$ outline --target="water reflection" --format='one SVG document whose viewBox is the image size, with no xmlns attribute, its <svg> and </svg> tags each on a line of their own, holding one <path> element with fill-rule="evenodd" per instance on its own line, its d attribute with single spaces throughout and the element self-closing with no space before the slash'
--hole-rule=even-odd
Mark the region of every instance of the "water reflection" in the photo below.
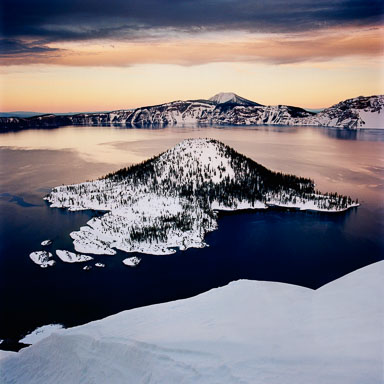
<svg viewBox="0 0 384 384">
<path fill-rule="evenodd" d="M 324 134 L 334 139 L 343 140 L 348 140 L 371 141 L 384 141 L 384 136 L 382 130 L 373 130 L 369 129 L 365 130 L 349 130 L 345 129 L 327 128 L 320 128 L 320 133 Z"/>
<path fill-rule="evenodd" d="M 42 129 L 3 133 L 0 136 L 3 147 L 35 151 L 33 156 L 45 156 L 36 152 L 42 150 L 71 152 L 74 159 L 69 163 L 58 164 L 62 174 L 55 174 L 53 183 L 77 182 L 88 179 L 98 177 L 124 166 L 142 161 L 166 150 L 186 138 L 209 137 L 222 141 L 249 157 L 271 169 L 314 179 L 320 190 L 345 194 L 361 199 L 379 201 L 379 192 L 366 186 L 379 186 L 383 184 L 383 176 L 374 169 L 384 167 L 384 153 L 382 143 L 384 139 L 384 131 L 350 131 L 326 128 L 270 126 L 245 127 L 184 125 L 171 127 L 138 129 L 134 128 L 90 126 L 72 126 L 46 130 Z M 57 156 L 56 163 L 60 163 L 60 152 L 56 152 Z M 23 169 L 23 174 L 28 174 L 28 169 Z M 5 157 L 3 163 L 9 163 Z M 43 162 L 42 167 L 48 168 Z M 74 175 L 71 181 L 70 174 Z"/>
</svg>

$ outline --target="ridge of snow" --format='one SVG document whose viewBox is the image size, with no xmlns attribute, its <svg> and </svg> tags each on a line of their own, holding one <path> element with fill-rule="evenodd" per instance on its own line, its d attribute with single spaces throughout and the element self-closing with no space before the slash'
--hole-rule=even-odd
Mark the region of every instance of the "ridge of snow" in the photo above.
<svg viewBox="0 0 384 384">
<path fill-rule="evenodd" d="M 47 325 L 36 328 L 36 329 L 28 334 L 18 342 L 28 344 L 34 344 L 45 338 L 49 336 L 53 333 L 63 328 L 64 327 L 60 324 L 49 324 L 51 325 Z"/>
<path fill-rule="evenodd" d="M 383 377 L 383 333 L 384 303 L 382 285 L 384 262 L 382 261 L 353 272 L 314 291 L 303 287 L 274 282 L 240 280 L 187 299 L 129 310 L 77 327 L 58 331 L 33 345 L 0 361 L 0 381 L 7 383 L 51 384 L 78 383 L 166 383 L 277 384 L 328 384 L 332 383 L 345 384 L 357 383 L 374 384 L 381 382 Z"/>
</svg>

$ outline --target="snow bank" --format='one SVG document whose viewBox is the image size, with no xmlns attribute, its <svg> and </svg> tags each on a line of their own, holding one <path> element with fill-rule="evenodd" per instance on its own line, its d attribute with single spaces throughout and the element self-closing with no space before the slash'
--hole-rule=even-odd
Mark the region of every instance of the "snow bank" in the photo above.
<svg viewBox="0 0 384 384">
<path fill-rule="evenodd" d="M 49 336 L 56 331 L 57 331 L 64 328 L 61 324 L 49 324 L 51 325 L 46 325 L 38 328 L 24 337 L 24 338 L 19 341 L 22 343 L 29 344 L 33 344 Z"/>
<path fill-rule="evenodd" d="M 315 291 L 301 287 L 272 282 L 238 281 L 192 298 L 128 311 L 78 327 L 60 331 L 13 356 L 4 358 L 0 363 L 0 381 L 6 383 L 123 383 L 214 383 L 323 384 L 380 383 L 383 377 L 383 335 L 384 301 L 382 285 L 384 262 L 380 262 L 354 272 Z"/>
</svg>

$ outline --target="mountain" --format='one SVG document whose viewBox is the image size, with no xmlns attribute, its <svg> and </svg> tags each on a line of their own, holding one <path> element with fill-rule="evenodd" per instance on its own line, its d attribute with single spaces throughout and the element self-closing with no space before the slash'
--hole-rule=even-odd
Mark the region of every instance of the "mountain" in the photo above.
<svg viewBox="0 0 384 384">
<path fill-rule="evenodd" d="M 230 92 L 226 93 L 222 92 L 217 94 L 209 99 L 211 101 L 216 105 L 221 104 L 233 104 L 247 106 L 262 106 L 262 105 L 239 96 L 234 93 Z"/>
<path fill-rule="evenodd" d="M 42 115 L 42 113 L 40 112 L 22 111 L 13 111 L 11 112 L 0 112 L 0 117 L 18 117 L 25 118 Z"/>
<path fill-rule="evenodd" d="M 274 206 L 304 210 L 312 210 L 330 212 L 339 212 L 358 205 L 348 197 L 335 194 L 323 194 L 315 190 L 314 182 L 309 179 L 273 172 L 218 141 L 210 139 L 187 139 L 162 154 L 137 165 L 122 169 L 101 179 L 74 185 L 55 187 L 46 198 L 52 207 L 79 210 L 91 209 L 106 212 L 103 216 L 94 218 L 78 231 L 71 233 L 76 251 L 80 253 L 103 254 L 115 254 L 117 249 L 127 252 L 136 252 L 156 254 L 168 254 L 176 252 L 173 248 L 206 247 L 204 240 L 205 234 L 217 228 L 217 210 L 264 209 Z"/>
<path fill-rule="evenodd" d="M 176 101 L 159 105 L 142 107 L 131 110 L 121 110 L 99 113 L 83 113 L 72 115 L 56 115 L 50 114 L 28 118 L 10 117 L 0 117 L 0 130 L 17 130 L 27 128 L 53 128 L 68 125 L 123 125 L 131 127 L 143 127 L 191 124 L 210 125 L 266 125 L 325 126 L 350 129 L 369 128 L 379 128 L 384 129 L 383 109 L 384 103 L 384 95 L 365 97 L 360 97 L 343 101 L 316 114 L 301 108 L 287 105 L 265 106 L 243 98 L 233 93 L 220 93 L 207 100 L 198 100 Z"/>
<path fill-rule="evenodd" d="M 351 129 L 363 128 L 382 129 L 384 128 L 384 95 L 366 97 L 362 96 L 346 100 L 322 111 L 313 117 L 308 119 L 308 123 L 312 125 L 328 126 L 333 127 L 341 127 Z"/>
</svg>

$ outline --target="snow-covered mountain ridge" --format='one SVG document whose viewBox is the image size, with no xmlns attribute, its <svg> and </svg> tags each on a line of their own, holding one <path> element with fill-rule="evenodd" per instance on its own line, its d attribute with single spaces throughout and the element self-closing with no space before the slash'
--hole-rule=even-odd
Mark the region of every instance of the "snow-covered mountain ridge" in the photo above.
<svg viewBox="0 0 384 384">
<path fill-rule="evenodd" d="M 143 127 L 191 124 L 226 125 L 295 125 L 323 126 L 352 129 L 369 128 L 384 128 L 383 108 L 384 104 L 384 95 L 364 97 L 363 96 L 343 101 L 317 114 L 298 107 L 284 105 L 270 106 L 265 106 L 241 97 L 233 93 L 220 93 L 207 100 L 198 100 L 176 101 L 159 105 L 136 108 L 135 110 L 120 110 L 103 113 L 89 113 L 70 115 L 45 115 L 29 118 L 7 117 L 0 117 L 0 129 L 18 129 L 38 127 L 56 127 L 68 125 L 124 125 L 132 127 Z"/>
<path fill-rule="evenodd" d="M 331 212 L 339 212 L 359 204 L 347 197 L 334 194 L 323 194 L 315 190 L 314 182 L 309 179 L 273 172 L 218 141 L 210 139 L 187 139 L 162 154 L 137 165 L 122 169 L 99 180 L 73 185 L 56 187 L 45 199 L 51 203 L 51 207 L 79 210 L 91 209 L 99 211 L 108 211 L 103 216 L 94 218 L 78 231 L 71 233 L 76 251 L 80 253 L 107 254 L 112 255 L 119 249 L 128 252 L 138 252 L 156 254 L 167 254 L 175 252 L 174 248 L 186 249 L 190 247 L 203 247 L 207 245 L 204 241 L 205 234 L 217 228 L 217 210 L 256 209 L 265 209 L 272 206 Z"/>
<path fill-rule="evenodd" d="M 324 110 L 311 118 L 304 119 L 304 124 L 334 127 L 341 127 L 351 129 L 365 128 L 378 129 L 384 129 L 384 95 L 377 95 L 379 96 L 364 97 L 362 96 L 346 100 Z"/>
</svg>

